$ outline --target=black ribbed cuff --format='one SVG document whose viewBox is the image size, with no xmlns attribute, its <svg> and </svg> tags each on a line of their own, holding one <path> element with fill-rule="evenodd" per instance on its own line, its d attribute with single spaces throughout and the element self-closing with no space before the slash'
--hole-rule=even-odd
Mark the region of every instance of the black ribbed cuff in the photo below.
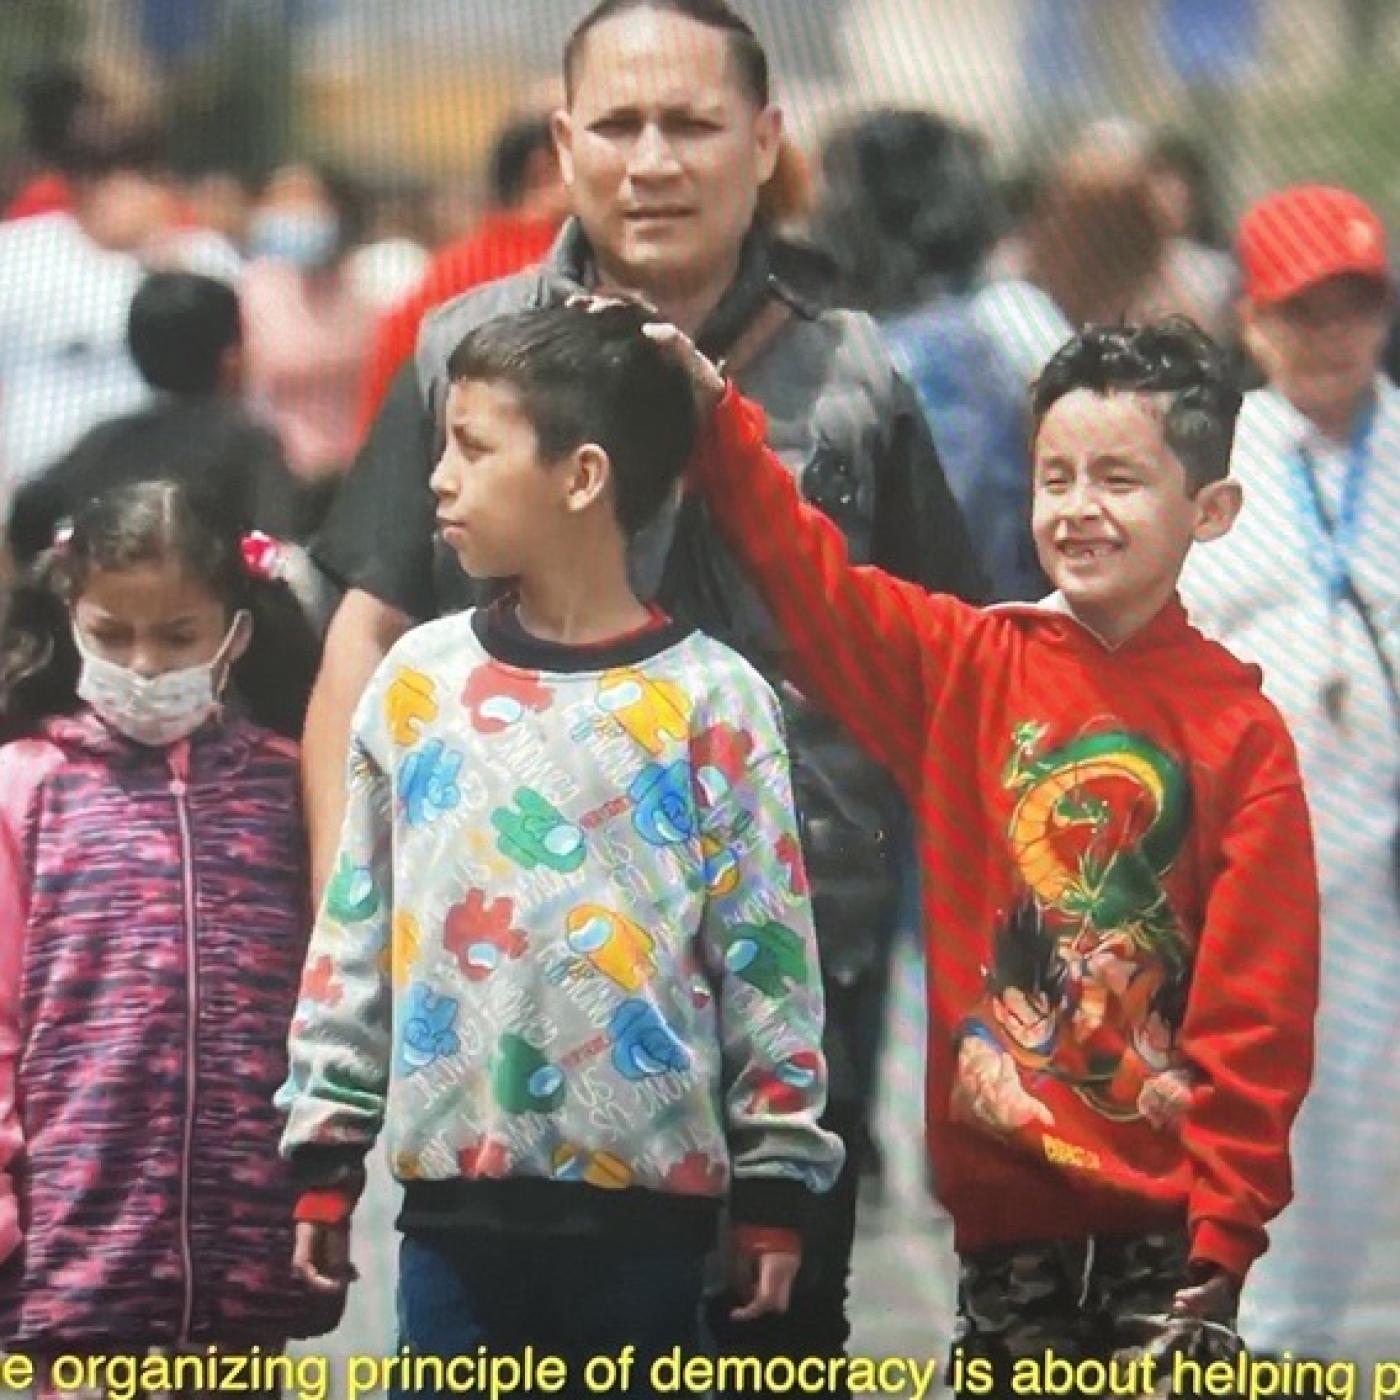
<svg viewBox="0 0 1400 1400">
<path fill-rule="evenodd" d="M 330 1187 L 353 1185 L 357 1191 L 362 1188 L 365 1176 L 363 1161 L 365 1149 L 349 1146 L 308 1145 L 295 1149 L 290 1158 L 294 1184 L 299 1192 Z"/>
<path fill-rule="evenodd" d="M 801 1229 L 805 1219 L 810 1193 L 802 1184 L 787 1178 L 736 1178 L 732 1184 L 730 1203 L 731 1217 L 735 1223 L 794 1229 Z"/>
</svg>

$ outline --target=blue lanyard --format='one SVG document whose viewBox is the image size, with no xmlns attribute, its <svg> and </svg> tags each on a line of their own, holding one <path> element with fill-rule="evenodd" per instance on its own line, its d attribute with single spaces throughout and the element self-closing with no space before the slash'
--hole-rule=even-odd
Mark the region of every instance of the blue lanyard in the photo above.
<svg viewBox="0 0 1400 1400">
<path fill-rule="evenodd" d="M 1359 420 L 1350 444 L 1339 512 L 1335 520 L 1325 507 L 1313 459 L 1306 447 L 1300 447 L 1292 461 L 1292 483 L 1306 531 L 1314 569 L 1326 587 L 1329 605 L 1334 613 L 1352 591 L 1352 562 L 1361 520 L 1361 505 L 1371 462 L 1371 442 L 1377 414 L 1377 403 L 1373 400 Z"/>
</svg>

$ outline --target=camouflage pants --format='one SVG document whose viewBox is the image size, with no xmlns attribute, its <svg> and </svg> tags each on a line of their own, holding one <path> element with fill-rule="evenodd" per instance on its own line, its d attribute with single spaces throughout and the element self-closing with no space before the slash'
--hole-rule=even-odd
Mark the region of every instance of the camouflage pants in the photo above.
<svg viewBox="0 0 1400 1400">
<path fill-rule="evenodd" d="M 1202 1364 L 1235 1355 L 1240 1346 L 1231 1320 L 1202 1322 L 1168 1316 L 1173 1296 L 1185 1283 L 1189 1250 L 1184 1233 L 1119 1237 L 1104 1237 L 1012 1247 L 965 1256 L 960 1260 L 957 1320 L 949 1379 L 958 1395 L 991 1400 L 1036 1394 L 1023 1386 L 1013 1391 L 1012 1376 L 1018 1361 L 1044 1362 L 1047 1354 L 1069 1363 L 1097 1360 L 1117 1367 L 1107 1384 L 1100 1382 L 1091 1390 L 1096 1399 L 1125 1392 L 1131 1377 L 1143 1378 L 1142 1358 L 1155 1357 L 1153 1395 L 1168 1395 L 1176 1352 Z M 986 1389 L 987 1370 L 968 1365 L 975 1358 L 991 1363 L 992 1389 Z M 1076 1400 L 1084 1391 L 1065 1392 L 1055 1386 L 1056 1400 Z"/>
</svg>

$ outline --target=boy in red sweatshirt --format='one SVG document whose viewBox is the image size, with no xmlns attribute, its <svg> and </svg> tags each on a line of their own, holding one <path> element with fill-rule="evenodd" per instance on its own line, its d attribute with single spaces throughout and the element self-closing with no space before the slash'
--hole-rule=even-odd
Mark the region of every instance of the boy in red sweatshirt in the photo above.
<svg viewBox="0 0 1400 1400">
<path fill-rule="evenodd" d="M 1290 1192 L 1289 1129 L 1310 1079 L 1318 952 L 1318 897 L 1310 833 L 1293 746 L 1279 714 L 1260 692 L 1260 674 L 1189 627 L 1175 588 L 1188 549 L 1228 532 L 1242 500 L 1227 472 L 1240 397 L 1214 344 L 1188 322 L 1086 329 L 1055 356 L 1033 390 L 1034 534 L 1041 565 L 1059 590 L 1042 604 L 976 609 L 862 566 L 764 442 L 764 419 L 667 327 L 652 331 L 689 362 L 702 399 L 719 400 L 697 470 L 699 488 L 790 640 L 790 673 L 901 780 L 918 817 L 929 969 L 927 1133 L 939 1196 L 953 1218 L 960 1265 L 958 1342 L 964 1359 L 987 1357 L 1003 1395 L 1019 1357 L 1101 1357 L 1177 1335 L 1188 1318 L 1230 1323 L 1239 1287 Z M 1229 1333 L 1207 1325 L 1197 1340 Z"/>
</svg>

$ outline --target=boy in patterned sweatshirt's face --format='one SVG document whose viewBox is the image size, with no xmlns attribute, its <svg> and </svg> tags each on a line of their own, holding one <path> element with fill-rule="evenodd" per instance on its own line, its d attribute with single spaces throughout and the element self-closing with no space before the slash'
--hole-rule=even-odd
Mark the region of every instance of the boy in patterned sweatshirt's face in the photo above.
<svg viewBox="0 0 1400 1400">
<path fill-rule="evenodd" d="M 474 577 L 516 580 L 523 614 L 564 631 L 585 604 L 636 602 L 626 583 L 627 540 L 659 512 L 681 476 L 694 440 L 696 412 L 685 374 L 642 334 L 643 313 L 633 305 L 614 303 L 546 308 L 497 319 L 468 334 L 448 364 L 453 383 L 446 405 L 446 446 L 429 484 L 438 500 L 437 521 L 444 541 Z"/>
</svg>

